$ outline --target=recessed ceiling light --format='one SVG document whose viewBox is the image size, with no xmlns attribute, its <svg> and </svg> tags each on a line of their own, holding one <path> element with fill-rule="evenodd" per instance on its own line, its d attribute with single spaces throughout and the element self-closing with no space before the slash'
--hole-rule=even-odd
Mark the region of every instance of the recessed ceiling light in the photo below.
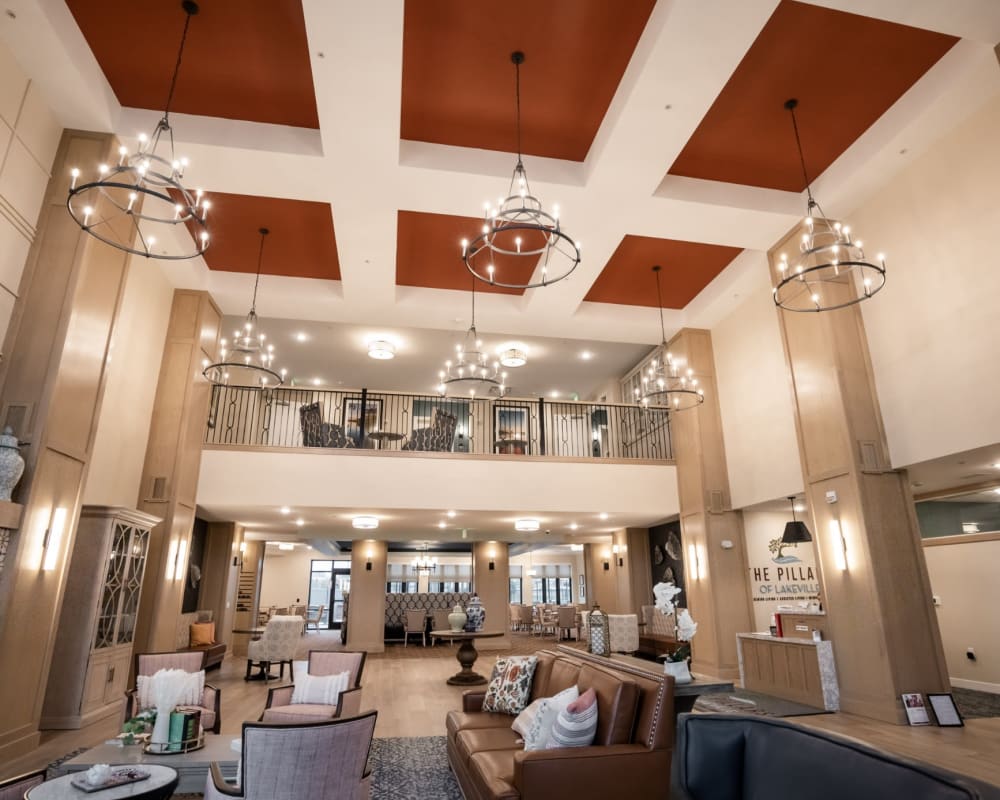
<svg viewBox="0 0 1000 800">
<path fill-rule="evenodd" d="M 376 529 L 379 525 L 379 521 L 377 517 L 366 515 L 357 516 L 352 519 L 352 527 L 359 529 Z"/>
<path fill-rule="evenodd" d="M 317 378 L 313 378 L 311 382 L 313 386 L 320 386 L 322 382 L 321 379 Z"/>
<path fill-rule="evenodd" d="M 540 526 L 539 520 L 530 518 L 523 519 L 517 519 L 515 522 L 515 530 L 522 532 L 531 532 L 539 530 Z"/>
<path fill-rule="evenodd" d="M 607 512 L 601 512 L 598 517 L 602 520 L 607 520 L 609 516 Z"/>
<path fill-rule="evenodd" d="M 294 543 L 278 543 L 278 549 L 284 551 L 290 551 L 294 550 Z"/>
<path fill-rule="evenodd" d="M 286 515 L 290 513 L 291 509 L 287 506 L 282 506 L 280 509 L 280 513 L 284 515 Z"/>
<path fill-rule="evenodd" d="M 557 398 L 560 396 L 560 392 L 556 390 L 554 390 L 549 392 L 549 396 L 552 398 Z"/>
<path fill-rule="evenodd" d="M 992 491 L 994 491 L 994 493 L 1000 494 L 1000 488 L 996 488 Z"/>
<path fill-rule="evenodd" d="M 977 533 L 980 531 L 978 523 L 972 522 L 961 522 L 962 532 L 968 534 L 973 533 Z"/>
<path fill-rule="evenodd" d="M 569 549 L 573 552 L 581 552 L 584 548 L 584 544 L 571 544 Z"/>
<path fill-rule="evenodd" d="M 450 510 L 446 513 L 449 518 L 453 518 L 456 516 L 456 512 L 454 510 Z"/>
<path fill-rule="evenodd" d="M 304 526 L 305 522 L 302 518 L 300 518 L 296 520 L 296 525 L 300 527 Z"/>
<path fill-rule="evenodd" d="M 569 528 L 572 530 L 576 530 L 580 527 L 577 523 L 574 522 L 570 523 Z"/>
<path fill-rule="evenodd" d="M 389 360 L 395 357 L 395 345 L 389 341 L 383 340 L 375 340 L 368 343 L 368 356 L 377 360 Z"/>
<path fill-rule="evenodd" d="M 443 529 L 447 527 L 447 523 L 446 522 L 442 520 L 443 521 L 439 521 L 438 526 L 439 528 Z"/>
<path fill-rule="evenodd" d="M 296 332 L 295 337 L 296 341 L 300 342 L 304 342 L 308 340 L 308 335 L 303 332 Z"/>
<path fill-rule="evenodd" d="M 589 360 L 593 358 L 593 354 L 589 351 L 585 350 L 580 353 L 580 358 L 584 360 Z"/>
<path fill-rule="evenodd" d="M 993 464 L 992 463 L 993 468 L 1000 469 L 1000 462 L 998 462 Z"/>
</svg>

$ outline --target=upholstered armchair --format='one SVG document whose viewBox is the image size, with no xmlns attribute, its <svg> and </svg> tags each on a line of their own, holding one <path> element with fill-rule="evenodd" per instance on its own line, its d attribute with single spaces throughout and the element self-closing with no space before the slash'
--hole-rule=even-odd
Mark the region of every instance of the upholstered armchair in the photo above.
<svg viewBox="0 0 1000 800">
<path fill-rule="evenodd" d="M 430 426 L 413 430 L 410 437 L 401 446 L 400 450 L 419 451 L 435 451 L 446 452 L 451 451 L 457 426 L 457 416 L 437 408 L 433 412 Z"/>
<path fill-rule="evenodd" d="M 626 653 L 633 653 L 639 649 L 639 638 L 638 615 L 634 614 L 608 614 L 610 648 L 611 652 Z"/>
<path fill-rule="evenodd" d="M 37 771 L 17 776 L 0 782 L 0 800 L 23 800 L 27 792 L 34 787 L 44 782 L 46 777 L 46 769 L 42 769 Z"/>
<path fill-rule="evenodd" d="M 174 652 L 135 654 L 135 676 L 151 676 L 162 669 L 179 669 L 192 674 L 201 671 L 205 654 L 199 651 Z M 205 683 L 201 702 L 198 707 L 201 712 L 201 724 L 204 730 L 218 734 L 221 726 L 221 690 Z M 146 709 L 140 707 L 139 696 L 135 688 L 126 693 L 126 720 Z"/>
<path fill-rule="evenodd" d="M 252 667 L 255 663 L 260 664 L 267 682 L 271 664 L 279 664 L 279 679 L 284 677 L 284 664 L 288 663 L 291 675 L 291 665 L 303 631 L 304 621 L 300 616 L 275 615 L 269 621 L 260 639 L 248 643 L 246 680 L 250 680 Z"/>
<path fill-rule="evenodd" d="M 345 671 L 349 672 L 349 688 L 341 693 L 336 706 L 305 703 L 292 704 L 292 697 L 294 689 L 292 685 L 270 688 L 261 721 L 267 723 L 297 724 L 307 722 L 320 722 L 347 716 L 355 716 L 361 712 L 361 679 L 366 657 L 366 652 L 344 651 L 310 651 L 308 661 L 308 674 L 314 676 L 336 675 Z"/>
<path fill-rule="evenodd" d="M 300 406 L 300 419 L 303 447 L 352 448 L 356 446 L 354 439 L 346 435 L 342 426 L 323 421 L 322 407 L 319 402 Z"/>
<path fill-rule="evenodd" d="M 343 718 L 325 722 L 294 725 L 279 725 L 245 722 L 242 729 L 242 762 L 240 782 L 232 785 L 224 780 L 218 761 L 211 764 L 204 794 L 205 800 L 229 800 L 234 797 L 243 800 L 362 800 L 370 797 L 371 781 L 367 766 L 377 713 L 373 710 L 359 716 Z"/>
</svg>

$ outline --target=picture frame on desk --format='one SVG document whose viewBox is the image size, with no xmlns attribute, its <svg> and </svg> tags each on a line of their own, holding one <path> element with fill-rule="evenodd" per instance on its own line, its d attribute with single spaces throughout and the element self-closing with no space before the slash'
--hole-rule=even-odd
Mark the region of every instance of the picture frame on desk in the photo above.
<svg viewBox="0 0 1000 800">
<path fill-rule="evenodd" d="M 929 693 L 926 698 L 934 713 L 935 719 L 939 727 L 964 727 L 964 721 L 954 701 L 953 695 L 949 693 Z"/>
<path fill-rule="evenodd" d="M 901 697 L 909 726 L 916 726 L 931 725 L 931 720 L 923 696 L 919 693 L 903 693 Z"/>
</svg>

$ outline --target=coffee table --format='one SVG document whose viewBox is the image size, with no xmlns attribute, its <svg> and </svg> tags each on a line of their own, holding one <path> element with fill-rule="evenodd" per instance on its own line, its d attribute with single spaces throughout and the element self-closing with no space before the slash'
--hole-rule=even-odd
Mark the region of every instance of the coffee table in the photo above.
<svg viewBox="0 0 1000 800">
<path fill-rule="evenodd" d="M 398 442 L 405 438 L 404 434 L 394 432 L 382 431 L 376 431 L 368 434 L 368 438 L 378 443 L 380 449 L 383 449 L 387 443 Z"/>
<path fill-rule="evenodd" d="M 496 638 L 505 635 L 502 631 L 489 632 L 485 631 L 474 631 L 431 630 L 430 636 L 460 643 L 456 657 L 462 668 L 460 672 L 447 679 L 448 685 L 473 686 L 487 683 L 487 679 L 471 669 L 478 657 L 478 652 L 475 647 L 474 640 L 478 638 Z"/>
<path fill-rule="evenodd" d="M 231 747 L 234 736 L 206 734 L 204 748 L 187 753 L 151 754 L 144 753 L 140 744 L 122 747 L 104 744 L 90 749 L 61 764 L 53 770 L 58 776 L 87 770 L 95 764 L 128 765 L 150 765 L 167 767 L 176 772 L 178 783 L 175 791 L 179 793 L 199 793 L 204 791 L 211 762 L 218 761 L 224 777 L 235 780 L 239 755 Z M 107 793 L 112 790 L 105 790 L 94 794 L 95 798 L 108 800 L 113 796 Z M 84 796 L 77 790 L 72 790 L 76 796 Z"/>
<path fill-rule="evenodd" d="M 150 773 L 149 778 L 112 788 L 95 791 L 94 796 L 107 800 L 165 800 L 171 797 L 178 782 L 178 774 L 173 768 L 156 765 L 143 765 L 143 769 Z M 63 800 L 69 798 L 75 799 L 90 796 L 72 785 L 73 775 L 68 774 L 45 782 L 30 789 L 25 795 L 26 800 Z"/>
</svg>

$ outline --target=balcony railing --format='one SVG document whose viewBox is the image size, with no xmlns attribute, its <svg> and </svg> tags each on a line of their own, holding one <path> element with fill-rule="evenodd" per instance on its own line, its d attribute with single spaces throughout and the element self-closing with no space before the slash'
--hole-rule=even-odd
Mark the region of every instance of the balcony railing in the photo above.
<svg viewBox="0 0 1000 800">
<path fill-rule="evenodd" d="M 214 387 L 205 440 L 209 445 L 293 448 L 368 448 L 386 451 L 436 451 L 479 455 L 498 454 L 607 459 L 672 460 L 670 417 L 666 409 L 648 409 L 633 405 L 602 403 L 551 401 L 541 398 L 519 399 L 458 398 L 361 390 L 264 389 L 241 387 Z"/>
</svg>

